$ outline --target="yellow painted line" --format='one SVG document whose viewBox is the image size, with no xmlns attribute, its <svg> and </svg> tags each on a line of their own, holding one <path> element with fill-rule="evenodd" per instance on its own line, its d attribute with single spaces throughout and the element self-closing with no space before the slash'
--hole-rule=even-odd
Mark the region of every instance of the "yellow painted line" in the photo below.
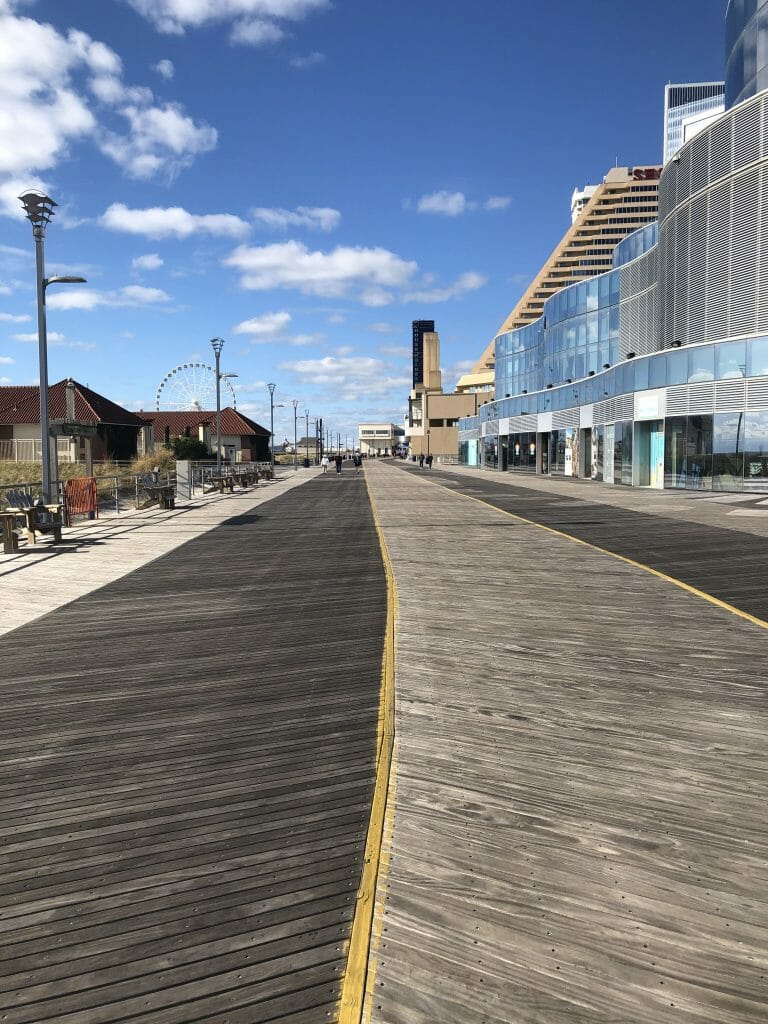
<svg viewBox="0 0 768 1024">
<path fill-rule="evenodd" d="M 393 756 L 394 734 L 394 700 L 395 624 L 397 605 L 397 591 L 391 563 L 373 498 L 369 488 L 368 492 L 385 569 L 387 585 L 387 609 L 377 736 L 376 768 L 371 813 L 367 835 L 361 879 L 357 895 L 347 955 L 347 965 L 342 985 L 338 1024 L 360 1024 L 364 1006 L 369 953 L 371 945 L 376 891 L 381 863 L 382 843 Z"/>
<path fill-rule="evenodd" d="M 441 486 L 450 493 L 458 495 L 466 499 L 477 502 L 502 514 L 531 526 L 603 554 L 634 567 L 669 583 L 717 607 L 741 618 L 763 629 L 768 629 L 768 622 L 742 610 L 678 579 L 668 575 L 645 564 L 586 541 L 567 533 L 498 507 L 490 502 L 435 481 L 436 486 Z"/>
<path fill-rule="evenodd" d="M 378 954 L 381 943 L 385 917 L 386 897 L 381 885 L 388 875 L 390 863 L 395 820 L 396 763 L 397 759 L 397 740 L 395 739 L 393 750 L 393 761 L 385 820 L 383 841 L 380 857 L 379 875 L 377 888 L 378 894 L 375 909 L 368 960 L 368 967 L 364 1005 L 363 1024 L 370 1022 L 373 1010 L 373 1002 L 375 994 L 375 982 L 378 965 Z"/>
</svg>

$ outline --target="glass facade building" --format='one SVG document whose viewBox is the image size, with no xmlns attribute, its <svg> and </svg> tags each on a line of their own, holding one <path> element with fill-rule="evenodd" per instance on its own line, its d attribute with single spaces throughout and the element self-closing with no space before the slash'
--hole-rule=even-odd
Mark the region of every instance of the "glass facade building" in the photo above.
<svg viewBox="0 0 768 1024">
<path fill-rule="evenodd" d="M 724 107 L 724 82 L 710 83 L 670 84 L 665 87 L 664 136 L 664 164 L 673 157 L 692 133 L 698 130 L 695 126 L 699 124 L 703 125 L 707 117 L 723 111 Z"/>
<path fill-rule="evenodd" d="M 615 248 L 612 268 L 601 276 L 567 287 L 547 300 L 539 320 L 496 338 L 496 400 L 483 405 L 476 419 L 460 421 L 460 460 L 488 469 L 581 476 L 615 485 L 726 490 L 768 490 L 768 218 L 760 213 L 768 207 L 768 91 L 741 102 L 685 144 L 664 169 L 659 185 L 659 222 L 634 232 Z"/>
<path fill-rule="evenodd" d="M 726 16 L 726 66 L 725 103 L 727 109 L 768 87 L 768 0 L 729 0 Z"/>
</svg>

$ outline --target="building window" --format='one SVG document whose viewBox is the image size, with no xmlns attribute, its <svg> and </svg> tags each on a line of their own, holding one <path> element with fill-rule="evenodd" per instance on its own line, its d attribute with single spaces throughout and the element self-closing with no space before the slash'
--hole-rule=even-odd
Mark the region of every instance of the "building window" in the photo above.
<svg viewBox="0 0 768 1024">
<path fill-rule="evenodd" d="M 441 427 L 445 426 L 445 421 L 442 419 L 435 419 L 429 418 L 429 427 Z"/>
</svg>

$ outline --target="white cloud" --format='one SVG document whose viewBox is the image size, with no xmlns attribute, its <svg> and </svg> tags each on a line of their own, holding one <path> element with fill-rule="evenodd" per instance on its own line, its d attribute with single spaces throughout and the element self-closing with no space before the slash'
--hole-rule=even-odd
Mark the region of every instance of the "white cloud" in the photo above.
<svg viewBox="0 0 768 1024">
<path fill-rule="evenodd" d="M 446 287 L 413 292 L 405 297 L 407 301 L 429 303 L 441 302 L 460 297 L 478 289 L 484 286 L 487 282 L 487 278 L 478 273 L 468 272 L 459 276 L 453 284 Z"/>
<path fill-rule="evenodd" d="M 291 322 L 291 315 L 287 312 L 275 312 L 261 315 L 239 323 L 232 329 L 234 334 L 247 334 L 255 341 L 269 341 L 283 334 Z"/>
<path fill-rule="evenodd" d="M 281 363 L 278 368 L 289 372 L 301 382 L 320 387 L 325 386 L 344 401 L 354 401 L 363 396 L 387 395 L 410 386 L 410 378 L 403 374 L 392 374 L 384 361 L 370 357 L 328 356 L 321 358 Z"/>
<path fill-rule="evenodd" d="M 393 301 L 393 297 L 391 293 L 379 287 L 372 287 L 364 290 L 360 296 L 360 301 L 365 305 L 371 307 L 381 307 L 389 304 Z"/>
<path fill-rule="evenodd" d="M 174 77 L 175 69 L 173 62 L 168 59 L 162 59 L 150 68 L 157 72 L 164 80 L 170 80 Z"/>
<path fill-rule="evenodd" d="M 6 356 L 0 356 L 0 365 L 14 365 L 15 361 L 12 357 Z"/>
<path fill-rule="evenodd" d="M 211 22 L 235 22 L 232 34 L 233 41 L 259 43 L 258 32 L 253 26 L 273 26 L 275 30 L 281 31 L 279 23 L 300 21 L 313 12 L 328 9 L 331 0 L 127 0 L 133 8 L 153 24 L 158 31 L 168 34 L 182 35 L 188 29 L 199 28 Z M 250 34 L 255 35 L 254 39 L 249 38 Z"/>
<path fill-rule="evenodd" d="M 120 112 L 129 122 L 130 134 L 105 133 L 99 142 L 101 150 L 110 157 L 132 178 L 148 179 L 162 173 L 170 179 L 176 176 L 180 170 L 190 165 L 196 155 L 212 150 L 217 145 L 217 131 L 205 123 L 198 125 L 176 104 L 143 108 L 133 105 L 122 108 Z"/>
<path fill-rule="evenodd" d="M 290 227 L 305 227 L 311 230 L 317 230 L 327 232 L 336 228 L 340 222 L 341 218 L 340 212 L 331 208 L 298 206 L 295 211 L 291 211 L 279 208 L 255 208 L 250 211 L 254 220 L 272 229 L 285 230 Z"/>
<path fill-rule="evenodd" d="M 12 378 L 3 376 L 1 377 L 0 378 L 0 385 L 8 385 L 12 383 Z"/>
<path fill-rule="evenodd" d="M 161 289 L 131 285 L 115 291 L 103 292 L 86 289 L 69 289 L 58 291 L 46 299 L 46 303 L 49 308 L 61 310 L 69 310 L 76 309 L 88 311 L 101 307 L 125 307 L 151 305 L 170 301 L 170 296 Z"/>
<path fill-rule="evenodd" d="M 384 322 L 375 322 L 367 325 L 367 330 L 376 333 L 386 334 L 393 333 L 394 328 L 391 324 Z"/>
<path fill-rule="evenodd" d="M 287 344 L 293 347 L 306 347 L 320 343 L 325 339 L 325 335 L 321 333 L 303 333 L 285 338 Z"/>
<path fill-rule="evenodd" d="M 153 253 L 136 257 L 132 260 L 131 265 L 133 269 L 140 270 L 153 270 L 158 269 L 165 264 L 159 254 Z"/>
<path fill-rule="evenodd" d="M 29 315 L 23 314 L 13 314 L 0 312 L 0 322 L 17 323 L 28 322 L 32 319 Z"/>
<path fill-rule="evenodd" d="M 278 42 L 285 38 L 286 32 L 276 22 L 259 19 L 250 19 L 237 22 L 233 28 L 231 38 L 232 42 L 256 46 L 263 46 Z"/>
<path fill-rule="evenodd" d="M 471 206 L 462 192 L 450 192 L 443 190 L 427 195 L 423 195 L 417 202 L 417 212 L 422 213 L 435 214 L 454 217 L 465 213 Z"/>
<path fill-rule="evenodd" d="M 393 356 L 399 358 L 410 358 L 412 355 L 412 351 L 410 347 L 406 346 L 388 345 L 382 344 L 379 349 L 382 354 Z"/>
<path fill-rule="evenodd" d="M 38 342 L 38 333 L 36 332 L 22 333 L 11 335 L 12 340 L 25 343 Z M 65 337 L 62 333 L 48 331 L 46 335 L 49 344 L 54 344 L 58 342 L 64 341 Z"/>
<path fill-rule="evenodd" d="M 369 298 L 381 295 L 382 288 L 406 286 L 419 268 L 415 262 L 404 260 L 386 249 L 339 247 L 330 252 L 312 251 L 299 242 L 290 241 L 263 247 L 238 246 L 224 263 L 241 271 L 241 287 L 252 290 L 266 290 L 274 288 L 294 288 L 304 293 L 329 297 L 343 296 L 353 289 L 358 289 Z"/>
<path fill-rule="evenodd" d="M 315 51 L 304 56 L 299 56 L 292 58 L 289 62 L 291 67 L 298 69 L 304 69 L 316 66 L 325 62 L 327 56 L 319 51 Z"/>
<path fill-rule="evenodd" d="M 492 196 L 487 199 L 483 205 L 485 210 L 491 211 L 495 211 L 507 209 L 511 202 L 510 197 L 500 196 Z"/>
<path fill-rule="evenodd" d="M 193 234 L 200 233 L 236 238 L 244 237 L 250 230 L 249 225 L 238 217 L 230 214 L 218 214 L 196 215 L 190 213 L 181 207 L 132 209 L 121 203 L 114 203 L 105 212 L 99 220 L 100 225 L 109 229 L 156 238 L 174 237 L 178 239 L 186 238 Z"/>
<path fill-rule="evenodd" d="M 52 168 L 67 155 L 72 143 L 88 137 L 131 176 L 145 178 L 160 174 L 171 177 L 190 163 L 194 156 L 216 145 L 216 131 L 207 124 L 197 124 L 175 105 L 155 106 L 151 90 L 124 82 L 122 61 L 111 48 L 80 31 L 70 30 L 64 35 L 51 26 L 16 14 L 14 5 L 5 2 L 0 7 L 0 208 L 10 216 L 22 216 L 15 197 L 26 187 L 48 188 L 39 175 Z M 116 118 L 128 121 L 127 132 Z"/>
</svg>

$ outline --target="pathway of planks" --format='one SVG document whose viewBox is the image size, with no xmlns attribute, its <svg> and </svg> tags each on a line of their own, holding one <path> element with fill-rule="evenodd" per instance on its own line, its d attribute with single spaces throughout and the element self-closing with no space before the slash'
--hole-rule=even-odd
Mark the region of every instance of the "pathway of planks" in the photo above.
<svg viewBox="0 0 768 1024">
<path fill-rule="evenodd" d="M 386 593 L 382 562 L 364 481 L 347 475 L 319 478 L 254 510 L 244 512 L 140 569 L 0 638 L 2 721 L 0 775 L 0 1021 L 108 1024 L 115 1022 L 250 1024 L 275 1020 L 311 1024 L 334 1018 L 367 826 L 374 769 Z"/>
<path fill-rule="evenodd" d="M 379 885 L 380 913 L 371 967 L 371 1020 L 377 1024 L 753 1024 L 768 1020 L 768 780 L 765 757 L 768 663 L 766 631 L 633 566 L 527 524 L 440 487 L 437 478 L 377 464 L 367 470 L 397 582 L 399 600 L 396 679 L 397 748 L 393 783 L 394 821 L 389 868 Z M 611 509 L 602 508 L 601 544 L 612 535 Z M 711 552 L 706 545 L 689 554 L 700 566 Z M 747 536 L 757 558 L 766 542 Z M 661 543 L 668 520 L 658 520 L 655 537 Z M 578 517 L 590 519 L 596 510 L 582 507 Z M 654 533 L 645 523 L 644 545 Z"/>
</svg>

